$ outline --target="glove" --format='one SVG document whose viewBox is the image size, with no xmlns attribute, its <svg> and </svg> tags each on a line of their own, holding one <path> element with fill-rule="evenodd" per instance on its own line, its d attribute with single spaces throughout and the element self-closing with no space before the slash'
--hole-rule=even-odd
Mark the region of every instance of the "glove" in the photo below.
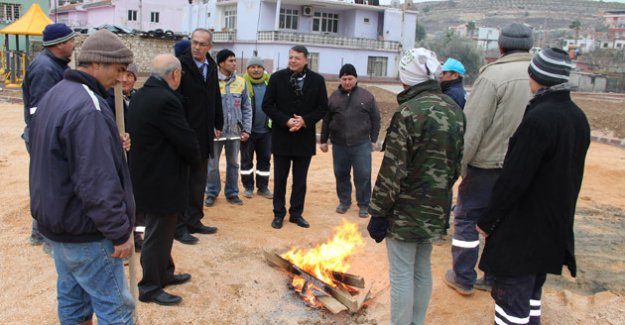
<svg viewBox="0 0 625 325">
<path fill-rule="evenodd" d="M 367 227 L 370 237 L 374 239 L 376 243 L 380 243 L 386 236 L 387 231 L 389 226 L 389 224 L 386 218 L 378 217 L 371 217 L 369 223 Z"/>
</svg>

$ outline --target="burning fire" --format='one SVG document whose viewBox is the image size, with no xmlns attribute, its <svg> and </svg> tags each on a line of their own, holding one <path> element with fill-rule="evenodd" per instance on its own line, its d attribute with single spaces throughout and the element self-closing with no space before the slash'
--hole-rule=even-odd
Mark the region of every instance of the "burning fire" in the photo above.
<svg viewBox="0 0 625 325">
<path fill-rule="evenodd" d="M 337 287 L 332 275 L 332 271 L 345 272 L 349 271 L 350 265 L 348 262 L 349 257 L 358 249 L 364 247 L 364 241 L 355 223 L 350 223 L 344 220 L 342 224 L 334 229 L 334 237 L 330 239 L 326 242 L 307 251 L 294 247 L 289 251 L 281 255 L 284 258 L 303 270 L 313 275 L 327 284 Z M 294 277 L 292 285 L 296 291 L 300 293 L 307 302 L 311 305 L 315 305 L 313 296 L 311 300 L 312 284 L 307 282 L 299 276 Z"/>
</svg>

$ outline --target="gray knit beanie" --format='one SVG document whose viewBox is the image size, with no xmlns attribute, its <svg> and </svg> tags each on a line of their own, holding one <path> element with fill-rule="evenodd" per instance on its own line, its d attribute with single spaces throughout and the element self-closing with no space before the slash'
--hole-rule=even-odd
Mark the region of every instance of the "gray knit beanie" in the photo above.
<svg viewBox="0 0 625 325">
<path fill-rule="evenodd" d="M 499 46 L 503 49 L 510 51 L 514 50 L 525 51 L 529 51 L 533 46 L 533 34 L 531 29 L 526 25 L 517 23 L 513 23 L 502 28 L 498 41 Z"/>
<path fill-rule="evenodd" d="M 567 82 L 569 81 L 570 72 L 574 67 L 568 54 L 563 50 L 556 48 L 546 48 L 537 53 L 532 60 L 528 69 L 529 76 L 538 83 L 548 87 Z"/>
<path fill-rule="evenodd" d="M 255 57 L 251 57 L 247 62 L 247 68 L 248 68 L 252 65 L 256 65 L 260 66 L 264 68 L 264 64 L 263 60 L 259 57 L 257 56 L 253 56 Z"/>
<path fill-rule="evenodd" d="M 133 62 L 133 54 L 131 50 L 126 47 L 116 35 L 109 31 L 104 29 L 100 29 L 95 33 L 90 36 L 84 41 L 77 59 L 79 63 L 113 63 L 128 64 Z"/>
</svg>

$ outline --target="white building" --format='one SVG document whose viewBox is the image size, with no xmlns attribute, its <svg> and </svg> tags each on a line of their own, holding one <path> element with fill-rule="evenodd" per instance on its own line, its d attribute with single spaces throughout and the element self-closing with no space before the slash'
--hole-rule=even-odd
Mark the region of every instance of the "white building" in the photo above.
<svg viewBox="0 0 625 325">
<path fill-rule="evenodd" d="M 500 32 L 498 28 L 484 27 L 480 27 L 477 31 L 477 48 L 485 51 L 492 50 L 498 50 L 498 40 Z"/>
<path fill-rule="evenodd" d="M 289 48 L 295 45 L 305 45 L 310 53 L 310 68 L 323 74 L 337 74 L 343 63 L 350 63 L 355 66 L 361 79 L 367 76 L 386 77 L 397 77 L 399 61 L 403 50 L 414 47 L 415 39 L 416 12 L 397 9 L 357 3 L 363 1 L 343 0 L 206 0 L 186 6 L 184 16 L 181 20 L 183 32 L 190 32 L 197 27 L 207 28 L 214 30 L 214 51 L 226 48 L 233 50 L 241 64 L 256 53 L 265 60 L 268 70 L 276 71 L 287 66 Z"/>
</svg>

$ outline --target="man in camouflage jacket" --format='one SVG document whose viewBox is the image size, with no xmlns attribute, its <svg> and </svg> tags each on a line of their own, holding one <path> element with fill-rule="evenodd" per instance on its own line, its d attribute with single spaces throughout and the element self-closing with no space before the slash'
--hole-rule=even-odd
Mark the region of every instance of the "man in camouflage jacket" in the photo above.
<svg viewBox="0 0 625 325">
<path fill-rule="evenodd" d="M 439 84 L 433 79 L 441 69 L 434 52 L 420 48 L 408 51 L 400 63 L 400 77 L 405 89 L 398 97 L 399 106 L 393 117 L 387 132 L 384 144 L 385 155 L 375 185 L 369 211 L 372 217 L 368 227 L 371 237 L 380 243 L 386 236 L 389 260 L 391 289 L 391 324 L 423 324 L 432 288 L 430 264 L 431 242 L 445 233 L 445 215 L 448 210 L 452 187 L 459 175 L 462 156 L 465 118 L 461 110 L 451 98 L 443 94 Z"/>
</svg>

